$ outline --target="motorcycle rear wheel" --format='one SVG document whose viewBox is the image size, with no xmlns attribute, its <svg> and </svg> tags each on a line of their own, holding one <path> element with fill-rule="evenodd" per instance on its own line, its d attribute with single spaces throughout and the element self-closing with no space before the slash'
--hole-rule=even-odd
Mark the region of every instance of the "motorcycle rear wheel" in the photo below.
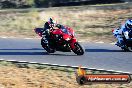
<svg viewBox="0 0 132 88">
<path fill-rule="evenodd" d="M 48 45 L 46 45 L 43 41 L 43 39 L 41 39 L 41 46 L 49 53 L 54 53 L 55 51 L 55 49 L 53 49 Z"/>
<path fill-rule="evenodd" d="M 83 55 L 84 53 L 84 49 L 77 41 L 74 45 L 75 47 L 76 48 L 72 50 L 75 54 L 79 55 Z"/>
</svg>

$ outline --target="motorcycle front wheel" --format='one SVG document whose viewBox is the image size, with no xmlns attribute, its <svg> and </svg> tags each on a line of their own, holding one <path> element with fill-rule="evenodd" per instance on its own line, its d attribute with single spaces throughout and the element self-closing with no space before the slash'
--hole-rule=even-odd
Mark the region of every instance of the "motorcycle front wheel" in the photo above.
<svg viewBox="0 0 132 88">
<path fill-rule="evenodd" d="M 128 49 L 131 53 L 132 51 L 132 47 L 128 47 Z"/>
<path fill-rule="evenodd" d="M 126 46 L 122 48 L 121 49 L 127 52 L 132 52 L 132 47 L 128 47 Z"/>
<path fill-rule="evenodd" d="M 83 55 L 84 53 L 84 48 L 77 42 L 73 45 L 76 47 L 72 50 L 75 54 L 79 55 Z"/>
</svg>

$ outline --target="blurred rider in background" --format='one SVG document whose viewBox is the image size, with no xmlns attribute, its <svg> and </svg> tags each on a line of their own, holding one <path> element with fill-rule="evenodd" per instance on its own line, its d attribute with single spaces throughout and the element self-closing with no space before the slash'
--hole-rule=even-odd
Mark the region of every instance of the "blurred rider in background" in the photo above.
<svg viewBox="0 0 132 88">
<path fill-rule="evenodd" d="M 53 18 L 49 18 L 47 22 L 45 22 L 43 31 L 42 35 L 44 42 L 44 43 L 48 45 L 49 42 L 48 42 L 50 35 L 50 30 L 54 29 L 56 27 L 60 29 L 63 25 L 57 24 L 57 21 L 52 17 Z"/>
<path fill-rule="evenodd" d="M 129 39 L 128 33 L 131 31 L 132 27 L 132 20 L 130 19 L 129 19 L 124 23 L 126 24 L 121 25 L 121 27 L 113 31 L 114 35 L 117 39 L 118 40 L 116 44 L 116 45 L 121 47 L 124 48 L 125 46 L 124 47 L 124 42 L 123 37 L 126 37 L 124 38 Z"/>
</svg>

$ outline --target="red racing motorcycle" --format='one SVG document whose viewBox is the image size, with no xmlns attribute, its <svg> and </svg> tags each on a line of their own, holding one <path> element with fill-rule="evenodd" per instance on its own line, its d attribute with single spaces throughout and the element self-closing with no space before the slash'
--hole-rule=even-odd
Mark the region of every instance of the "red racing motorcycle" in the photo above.
<svg viewBox="0 0 132 88">
<path fill-rule="evenodd" d="M 62 27 L 64 28 L 51 29 L 50 31 L 50 35 L 48 40 L 49 42 L 49 43 L 47 46 L 44 42 L 44 40 L 42 36 L 42 32 L 43 28 L 36 28 L 34 29 L 36 33 L 37 34 L 42 37 L 41 42 L 42 47 L 49 53 L 54 53 L 56 51 L 69 52 L 73 51 L 75 54 L 79 55 L 83 55 L 84 53 L 84 48 L 80 45 L 75 37 L 75 35 L 74 30 L 68 27 Z"/>
</svg>

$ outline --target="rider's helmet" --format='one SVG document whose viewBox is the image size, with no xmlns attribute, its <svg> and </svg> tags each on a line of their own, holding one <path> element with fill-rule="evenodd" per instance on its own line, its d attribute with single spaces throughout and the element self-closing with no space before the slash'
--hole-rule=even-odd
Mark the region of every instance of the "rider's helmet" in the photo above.
<svg viewBox="0 0 132 88">
<path fill-rule="evenodd" d="M 57 21 L 52 17 L 53 18 L 49 18 L 48 21 L 50 27 L 54 27 L 57 23 Z"/>
<path fill-rule="evenodd" d="M 126 21 L 125 25 L 127 29 L 132 29 L 132 20 L 130 19 Z"/>
</svg>

